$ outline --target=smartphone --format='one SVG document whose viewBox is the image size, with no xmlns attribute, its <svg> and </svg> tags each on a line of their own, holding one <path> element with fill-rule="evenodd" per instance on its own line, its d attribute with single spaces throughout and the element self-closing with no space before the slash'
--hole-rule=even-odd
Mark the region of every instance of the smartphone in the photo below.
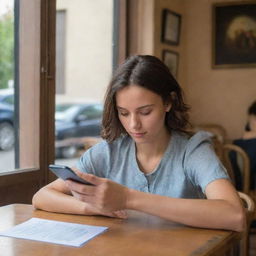
<svg viewBox="0 0 256 256">
<path fill-rule="evenodd" d="M 49 164 L 49 169 L 58 177 L 64 180 L 68 180 L 69 179 L 73 181 L 87 185 L 92 185 L 92 184 L 82 179 L 78 176 L 76 174 L 70 167 L 62 165 L 55 165 L 51 164 L 50 166 Z"/>
</svg>

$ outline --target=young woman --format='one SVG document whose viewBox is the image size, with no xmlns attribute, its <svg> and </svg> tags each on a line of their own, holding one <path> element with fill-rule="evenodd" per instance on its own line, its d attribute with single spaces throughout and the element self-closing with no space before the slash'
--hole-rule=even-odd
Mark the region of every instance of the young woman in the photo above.
<svg viewBox="0 0 256 256">
<path fill-rule="evenodd" d="M 97 214 L 122 218 L 126 217 L 125 208 L 140 211 L 173 221 L 196 227 L 215 228 L 242 231 L 245 226 L 245 214 L 236 190 L 231 184 L 224 168 L 214 153 L 207 133 L 199 132 L 192 136 L 186 131 L 188 124 L 188 108 L 183 101 L 181 88 L 170 73 L 168 68 L 158 59 L 152 56 L 133 56 L 120 66 L 113 77 L 106 92 L 103 119 L 103 129 L 102 136 L 104 140 L 90 149 L 81 157 L 76 170 L 77 175 L 95 185 L 93 186 L 83 185 L 75 182 L 58 179 L 39 190 L 33 198 L 33 204 L 35 208 L 56 212 L 91 215 Z"/>
</svg>

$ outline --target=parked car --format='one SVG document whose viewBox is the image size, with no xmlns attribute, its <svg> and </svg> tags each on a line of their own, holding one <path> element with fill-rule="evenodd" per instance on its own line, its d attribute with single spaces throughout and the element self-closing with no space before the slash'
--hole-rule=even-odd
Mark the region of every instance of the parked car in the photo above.
<svg viewBox="0 0 256 256">
<path fill-rule="evenodd" d="M 1 103 L 0 104 L 0 150 L 2 150 L 6 151 L 12 149 L 14 146 L 15 139 L 14 120 L 14 110 L 13 106 L 9 106 L 5 104 Z"/>
<path fill-rule="evenodd" d="M 70 158 L 76 155 L 79 148 L 83 147 L 84 142 L 83 138 L 88 137 L 99 137 L 101 129 L 101 123 L 103 107 L 100 103 L 95 103 L 81 104 L 73 103 L 56 104 L 55 121 L 55 146 L 56 158 Z"/>
<path fill-rule="evenodd" d="M 14 104 L 14 89 L 12 88 L 8 88 L 4 89 L 0 89 L 0 103 L 10 106 L 13 106 Z"/>
</svg>

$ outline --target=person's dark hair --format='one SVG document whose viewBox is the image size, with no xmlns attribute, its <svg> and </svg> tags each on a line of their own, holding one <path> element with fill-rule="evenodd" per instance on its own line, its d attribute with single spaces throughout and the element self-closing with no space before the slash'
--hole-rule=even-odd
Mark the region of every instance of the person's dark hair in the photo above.
<svg viewBox="0 0 256 256">
<path fill-rule="evenodd" d="M 248 109 L 248 114 L 251 115 L 256 115 L 256 101 L 254 101 L 250 106 Z"/>
<path fill-rule="evenodd" d="M 188 115 L 189 106 L 183 102 L 183 93 L 181 88 L 165 64 L 156 57 L 148 55 L 136 55 L 128 58 L 116 71 L 107 89 L 105 97 L 102 126 L 102 138 L 110 142 L 114 140 L 126 132 L 119 120 L 116 105 L 116 92 L 129 85 L 137 85 L 147 89 L 161 96 L 164 102 L 171 102 L 172 106 L 170 111 L 166 115 L 165 122 L 168 130 L 175 130 L 180 132 L 187 133 L 187 127 L 189 126 Z"/>
<path fill-rule="evenodd" d="M 254 101 L 250 106 L 248 109 L 247 113 L 249 114 L 247 115 L 256 115 L 256 101 Z M 247 131 L 250 131 L 249 123 L 247 123 L 245 127 L 246 132 Z"/>
</svg>

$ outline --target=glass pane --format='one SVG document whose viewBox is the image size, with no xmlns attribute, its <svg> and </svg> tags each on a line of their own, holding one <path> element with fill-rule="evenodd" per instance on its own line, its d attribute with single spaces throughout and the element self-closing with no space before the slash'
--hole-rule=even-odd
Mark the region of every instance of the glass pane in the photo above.
<svg viewBox="0 0 256 256">
<path fill-rule="evenodd" d="M 55 118 L 56 122 L 55 128 L 56 140 L 55 146 L 56 156 L 56 163 L 72 166 L 75 164 L 79 156 L 91 145 L 100 140 L 101 121 L 102 113 L 102 103 L 105 90 L 112 73 L 113 45 L 113 0 L 99 0 L 95 1 L 85 0 L 75 0 L 71 1 L 63 0 L 57 0 L 56 27 L 56 108 Z"/>
<path fill-rule="evenodd" d="M 37 168 L 39 161 L 38 144 L 39 136 L 39 122 L 38 117 L 39 109 L 38 105 L 39 99 L 39 75 L 40 67 L 39 63 L 40 39 L 40 0 L 33 1 L 25 0 L 16 1 L 10 0 L 1 0 L 0 3 L 0 172 L 8 172 L 17 169 Z"/>
<path fill-rule="evenodd" d="M 0 172 L 4 171 L 13 170 L 15 166 L 14 151 L 15 142 L 14 103 L 14 1 L 1 1 L 0 4 Z"/>
</svg>

